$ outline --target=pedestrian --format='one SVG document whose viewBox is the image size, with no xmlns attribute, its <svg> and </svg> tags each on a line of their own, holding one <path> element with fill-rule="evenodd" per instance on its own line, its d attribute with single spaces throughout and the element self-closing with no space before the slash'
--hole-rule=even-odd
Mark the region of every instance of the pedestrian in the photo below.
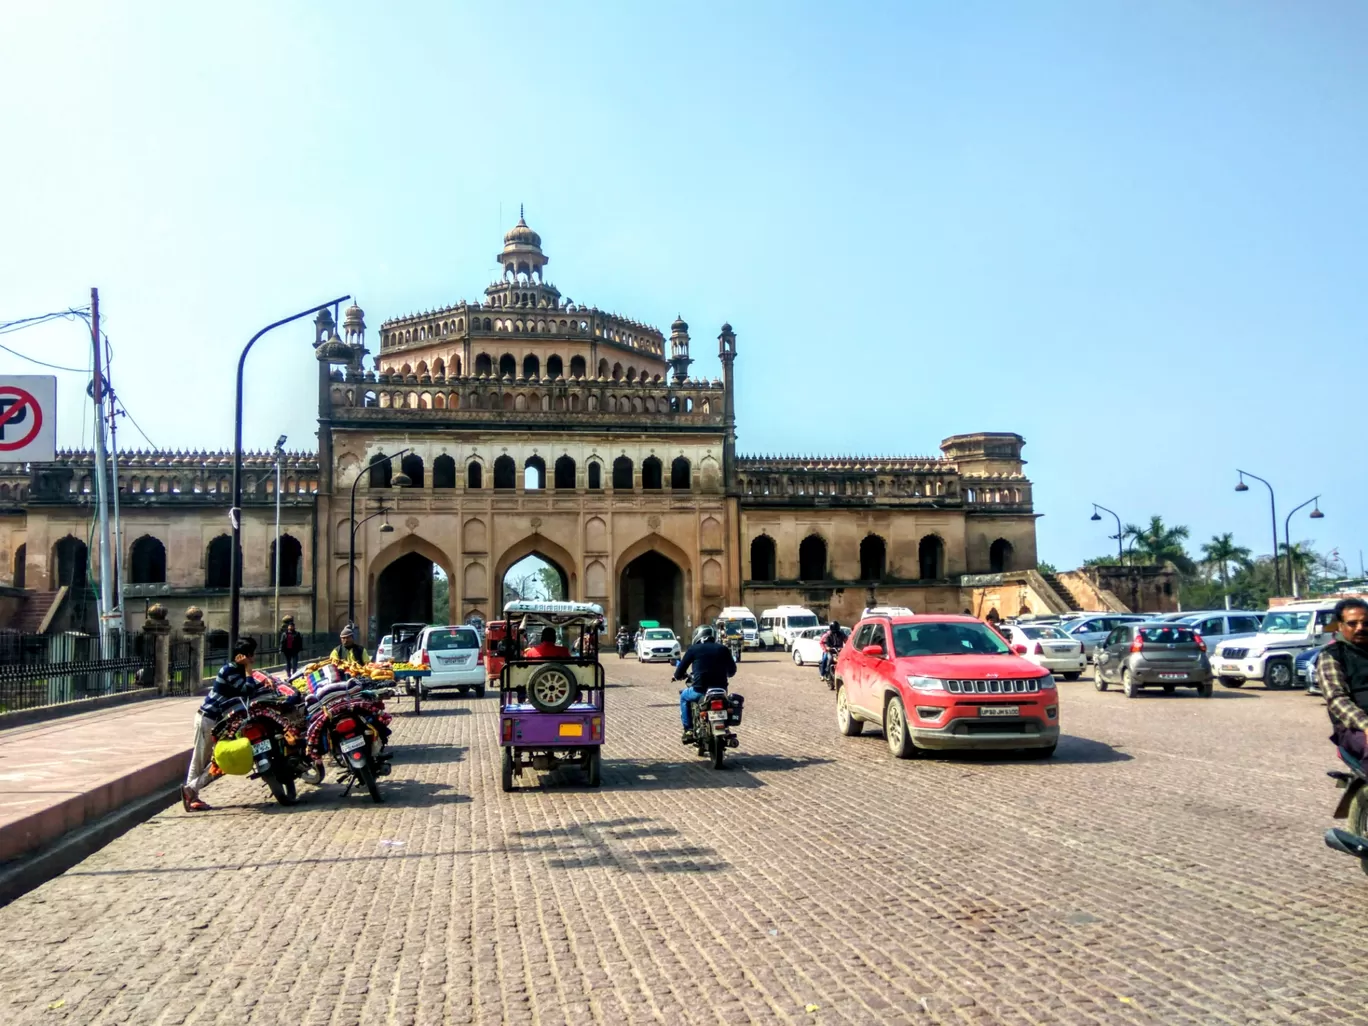
<svg viewBox="0 0 1368 1026">
<path fill-rule="evenodd" d="M 1333 621 L 1339 625 L 1336 639 L 1324 648 L 1317 660 L 1317 673 L 1333 728 L 1331 740 L 1359 761 L 1368 759 L 1368 744 L 1365 733 L 1368 729 L 1368 602 L 1361 598 L 1347 598 L 1338 602 L 1334 608 Z"/>
<path fill-rule="evenodd" d="M 221 669 L 196 715 L 194 741 L 186 781 L 182 788 L 182 803 L 187 812 L 208 811 L 211 807 L 200 798 L 200 792 L 214 776 L 212 762 L 214 743 L 213 728 L 235 701 L 246 701 L 261 688 L 251 676 L 257 647 L 254 640 L 249 637 L 239 639 L 233 647 L 230 659 Z"/>
<path fill-rule="evenodd" d="M 355 630 L 351 624 L 347 624 L 342 629 L 339 635 L 340 645 L 331 652 L 331 658 L 339 662 L 355 662 L 362 665 L 369 663 L 369 655 L 363 647 L 355 642 Z"/>
<path fill-rule="evenodd" d="M 300 656 L 304 645 L 302 636 L 295 628 L 293 617 L 287 616 L 284 620 L 279 642 L 279 649 L 283 657 L 287 676 L 292 676 L 296 673 Z"/>
</svg>

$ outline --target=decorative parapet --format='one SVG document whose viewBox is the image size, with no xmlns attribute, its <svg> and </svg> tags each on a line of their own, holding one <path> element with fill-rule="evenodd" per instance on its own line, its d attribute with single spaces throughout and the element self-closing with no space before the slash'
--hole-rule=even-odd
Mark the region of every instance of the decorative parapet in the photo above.
<svg viewBox="0 0 1368 1026">
<path fill-rule="evenodd" d="M 411 349 L 492 336 L 605 342 L 618 347 L 650 355 L 663 360 L 665 356 L 665 337 L 659 329 L 633 319 L 564 301 L 554 306 L 507 306 L 461 302 L 443 309 L 423 312 L 385 321 L 380 328 L 381 352 L 387 355 Z"/>
<path fill-rule="evenodd" d="M 137 450 L 118 453 L 119 487 L 121 497 L 127 502 L 179 500 L 223 503 L 231 493 L 233 454 L 228 452 L 165 452 Z M 93 501 L 94 454 L 87 450 L 62 450 L 52 463 L 0 466 L 0 478 L 8 472 L 24 473 L 32 483 L 23 497 L 37 501 Z M 293 452 L 284 454 L 281 461 L 282 502 L 287 503 L 311 502 L 318 490 L 319 464 L 315 453 Z M 249 452 L 243 456 L 243 492 L 245 501 L 275 499 L 275 455 L 270 452 Z"/>
</svg>

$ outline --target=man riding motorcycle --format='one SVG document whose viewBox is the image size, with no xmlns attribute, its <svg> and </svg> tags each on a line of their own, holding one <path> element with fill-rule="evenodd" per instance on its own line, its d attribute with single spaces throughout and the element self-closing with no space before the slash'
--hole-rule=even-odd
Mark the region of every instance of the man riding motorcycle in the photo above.
<svg viewBox="0 0 1368 1026">
<path fill-rule="evenodd" d="M 683 681 L 687 671 L 692 670 L 692 681 L 680 694 L 680 711 L 683 728 L 683 744 L 695 744 L 691 719 L 692 702 L 698 701 L 709 688 L 728 689 L 728 681 L 736 673 L 736 664 L 728 647 L 717 642 L 714 629 L 704 625 L 696 632 L 694 642 L 685 652 L 676 667 L 672 680 Z"/>
<path fill-rule="evenodd" d="M 833 620 L 829 625 L 827 632 L 821 636 L 820 643 L 822 651 L 820 666 L 820 673 L 823 678 L 827 676 L 840 650 L 844 646 L 846 637 L 844 632 L 837 621 Z"/>
<path fill-rule="evenodd" d="M 624 625 L 620 627 L 616 637 L 616 647 L 620 658 L 624 656 L 631 648 L 632 642 L 631 635 L 626 626 Z"/>
</svg>

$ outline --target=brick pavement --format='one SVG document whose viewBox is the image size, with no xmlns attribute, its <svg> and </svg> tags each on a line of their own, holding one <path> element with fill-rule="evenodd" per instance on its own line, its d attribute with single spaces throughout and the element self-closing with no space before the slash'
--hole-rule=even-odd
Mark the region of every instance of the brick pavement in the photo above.
<svg viewBox="0 0 1368 1026">
<path fill-rule="evenodd" d="M 738 688 L 748 696 L 741 748 L 719 774 L 678 744 L 675 694 L 664 668 L 610 660 L 609 754 L 600 791 L 585 790 L 572 773 L 514 795 L 499 792 L 494 699 L 442 699 L 395 723 L 399 755 L 381 807 L 328 783 L 290 810 L 270 805 L 259 783 L 227 779 L 209 790 L 216 812 L 189 817 L 177 808 L 132 831 L 69 872 L 0 911 L 0 1021 L 7 1023 L 531 1023 L 999 1023 L 1292 1024 L 1368 1022 L 1356 950 L 1368 882 L 1350 860 L 1324 849 L 1320 838 L 1337 795 L 1322 773 L 1332 762 L 1323 707 L 1300 693 L 1220 692 L 1214 698 L 1100 695 L 1087 683 L 1063 685 L 1064 742 L 1049 763 L 998 757 L 892 761 L 878 735 L 846 739 L 836 734 L 831 697 L 815 675 L 776 656 L 743 661 Z"/>
</svg>

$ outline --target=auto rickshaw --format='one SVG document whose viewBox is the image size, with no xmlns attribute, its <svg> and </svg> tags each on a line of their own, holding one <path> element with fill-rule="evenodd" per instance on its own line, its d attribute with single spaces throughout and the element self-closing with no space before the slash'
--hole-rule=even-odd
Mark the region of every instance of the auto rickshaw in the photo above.
<svg viewBox="0 0 1368 1026">
<path fill-rule="evenodd" d="M 718 642 L 725 645 L 730 649 L 735 663 L 741 661 L 744 644 L 744 622 L 738 618 L 719 618 L 714 625 Z"/>
<path fill-rule="evenodd" d="M 517 601 L 506 604 L 503 637 L 498 644 L 502 665 L 499 671 L 500 695 L 499 741 L 503 751 L 501 781 L 504 792 L 514 791 L 514 781 L 526 767 L 546 772 L 571 763 L 583 767 L 589 787 L 600 786 L 601 750 L 604 738 L 605 675 L 598 658 L 598 638 L 604 622 L 603 607 L 593 603 L 545 601 Z M 567 655 L 537 657 L 528 653 L 547 626 L 558 632 Z M 488 625 L 492 636 L 496 622 Z"/>
</svg>

